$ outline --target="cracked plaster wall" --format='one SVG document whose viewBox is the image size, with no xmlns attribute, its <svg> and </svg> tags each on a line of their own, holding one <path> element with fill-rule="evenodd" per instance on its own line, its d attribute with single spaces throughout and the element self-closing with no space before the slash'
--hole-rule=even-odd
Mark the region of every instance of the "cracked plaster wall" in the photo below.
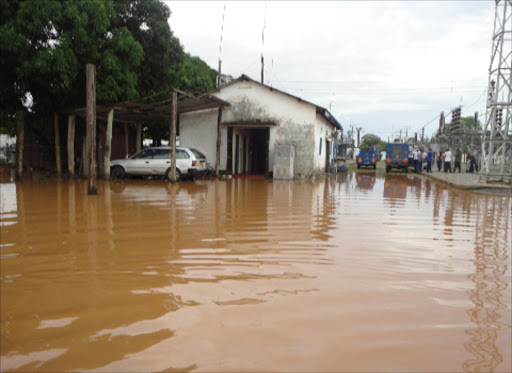
<svg viewBox="0 0 512 373">
<path fill-rule="evenodd" d="M 317 143 L 318 121 L 315 106 L 297 99 L 269 89 L 253 82 L 241 82 L 220 90 L 216 96 L 227 101 L 232 105 L 224 110 L 223 123 L 236 123 L 241 122 L 251 124 L 272 123 L 276 125 L 270 127 L 269 162 L 269 170 L 273 170 L 274 145 L 293 145 L 295 150 L 294 172 L 296 176 L 309 176 L 323 172 L 322 155 L 325 160 L 325 154 L 319 155 Z"/>
</svg>

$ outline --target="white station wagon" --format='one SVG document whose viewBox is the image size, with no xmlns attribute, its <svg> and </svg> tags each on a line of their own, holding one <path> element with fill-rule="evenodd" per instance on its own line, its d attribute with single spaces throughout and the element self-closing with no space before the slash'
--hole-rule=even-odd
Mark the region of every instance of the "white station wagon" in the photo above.
<svg viewBox="0 0 512 373">
<path fill-rule="evenodd" d="M 144 149 L 125 159 L 111 161 L 110 167 L 112 179 L 122 179 L 127 175 L 150 176 L 163 176 L 170 180 L 171 152 L 171 147 L 153 147 Z M 196 149 L 183 147 L 176 147 L 176 180 L 184 178 L 191 178 L 206 173 L 207 169 L 207 160 L 205 155 Z"/>
</svg>

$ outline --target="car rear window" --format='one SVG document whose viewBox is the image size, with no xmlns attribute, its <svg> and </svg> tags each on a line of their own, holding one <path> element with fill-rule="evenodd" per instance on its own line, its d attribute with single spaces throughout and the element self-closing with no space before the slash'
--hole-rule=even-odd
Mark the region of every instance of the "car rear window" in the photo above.
<svg viewBox="0 0 512 373">
<path fill-rule="evenodd" d="M 205 155 L 196 149 L 192 148 L 190 148 L 190 150 L 194 155 L 197 159 L 205 159 L 206 157 Z"/>
<path fill-rule="evenodd" d="M 361 150 L 360 153 L 361 156 L 371 156 L 371 150 Z"/>
<path fill-rule="evenodd" d="M 392 153 L 395 155 L 400 155 L 404 152 L 404 148 L 400 146 L 393 146 L 392 149 Z"/>
<path fill-rule="evenodd" d="M 182 149 L 177 149 L 176 154 L 176 159 L 186 159 L 190 158 L 189 154 L 186 151 Z"/>
</svg>

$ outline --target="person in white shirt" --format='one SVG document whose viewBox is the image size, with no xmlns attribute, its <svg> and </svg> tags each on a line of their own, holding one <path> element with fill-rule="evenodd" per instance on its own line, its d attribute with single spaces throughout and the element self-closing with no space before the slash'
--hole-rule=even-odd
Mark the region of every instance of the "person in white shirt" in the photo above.
<svg viewBox="0 0 512 373">
<path fill-rule="evenodd" d="M 414 170 L 417 171 L 418 163 L 418 153 L 416 149 L 414 149 L 412 153 L 413 154 Z"/>
<path fill-rule="evenodd" d="M 444 164 L 444 171 L 445 173 L 449 171 L 451 174 L 452 172 L 451 168 L 452 154 L 450 150 L 451 149 L 447 149 L 446 153 L 445 151 Z"/>
</svg>

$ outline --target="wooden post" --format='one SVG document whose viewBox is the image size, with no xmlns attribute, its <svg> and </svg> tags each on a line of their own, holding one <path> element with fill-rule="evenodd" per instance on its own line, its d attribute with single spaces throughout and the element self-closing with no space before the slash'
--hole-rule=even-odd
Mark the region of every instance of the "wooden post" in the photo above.
<svg viewBox="0 0 512 373">
<path fill-rule="evenodd" d="M 16 177 L 16 181 L 22 181 L 23 169 L 23 160 L 24 138 L 24 114 L 23 110 L 17 110 L 16 115 L 17 132 L 16 153 L 16 160 L 17 168 Z"/>
<path fill-rule="evenodd" d="M 142 125 L 141 123 L 137 123 L 137 127 L 136 142 L 136 150 L 138 153 L 141 149 L 142 139 Z"/>
<path fill-rule="evenodd" d="M 54 124 L 55 142 L 56 160 L 57 178 L 60 178 L 62 173 L 61 157 L 60 144 L 60 143 L 59 120 L 57 112 L 54 112 Z"/>
<path fill-rule="evenodd" d="M 217 179 L 219 176 L 219 172 L 220 174 L 219 168 L 220 158 L 221 138 L 221 131 L 222 111 L 222 107 L 219 107 L 218 111 L 217 128 L 217 136 L 216 151 L 216 155 L 215 172 Z"/>
<path fill-rule="evenodd" d="M 111 148 L 112 132 L 113 120 L 114 110 L 112 107 L 109 111 L 107 121 L 107 126 L 105 146 L 104 163 L 104 176 L 106 180 L 110 180 L 110 166 Z"/>
<path fill-rule="evenodd" d="M 171 148 L 171 164 L 170 181 L 173 183 L 177 182 L 176 177 L 176 136 L 177 128 L 176 130 L 177 124 L 177 92 L 173 89 L 172 100 L 171 122 L 170 135 L 170 140 L 169 144 Z"/>
<path fill-rule="evenodd" d="M 81 170 L 84 177 L 87 178 L 88 174 L 88 170 L 87 147 L 87 138 L 84 138 L 82 142 L 82 149 L 81 153 L 82 157 L 82 161 Z"/>
<path fill-rule="evenodd" d="M 87 174 L 88 184 L 88 195 L 96 195 L 97 191 L 96 148 L 96 98 L 95 77 L 96 69 L 94 64 L 86 64 L 86 132 L 87 154 L 87 165 L 88 170 Z"/>
<path fill-rule="evenodd" d="M 124 127 L 125 141 L 125 156 L 126 158 L 129 154 L 129 143 L 128 138 L 129 140 L 128 128 L 128 124 L 126 123 L 124 123 Z"/>
<path fill-rule="evenodd" d="M 68 163 L 68 173 L 70 178 L 72 178 L 75 172 L 74 148 L 75 130 L 75 115 L 68 115 L 68 137 L 67 141 Z"/>
</svg>

